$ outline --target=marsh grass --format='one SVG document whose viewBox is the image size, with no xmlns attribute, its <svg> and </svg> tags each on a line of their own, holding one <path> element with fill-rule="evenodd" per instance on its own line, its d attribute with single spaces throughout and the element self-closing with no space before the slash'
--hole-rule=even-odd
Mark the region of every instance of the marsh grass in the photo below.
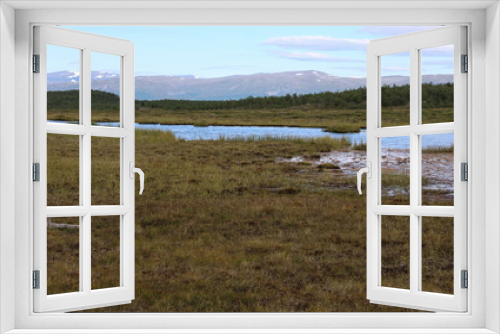
<svg viewBox="0 0 500 334">
<path fill-rule="evenodd" d="M 407 216 L 382 216 L 380 225 L 381 237 L 381 263 L 382 267 L 381 276 L 381 286 L 405 289 L 410 289 L 410 277 L 409 273 L 410 269 L 410 218 Z"/>
<path fill-rule="evenodd" d="M 119 287 L 120 283 L 120 216 L 107 216 L 103 217 L 93 216 L 91 220 L 91 286 L 93 290 L 106 288 Z"/>
<path fill-rule="evenodd" d="M 454 246 L 454 219 L 449 217 L 422 217 L 422 276 L 422 291 L 445 293 L 448 294 L 453 294 L 453 286 Z M 428 234 L 432 237 L 427 238 Z"/>
<path fill-rule="evenodd" d="M 174 110 L 158 108 L 136 109 L 136 122 L 147 124 L 184 125 L 193 125 L 204 126 L 215 125 L 238 126 L 287 126 L 324 128 L 325 131 L 338 133 L 357 132 L 366 127 L 366 109 L 331 109 L 302 106 L 279 109 L 247 109 L 243 108 L 206 110 Z M 384 119 L 384 126 L 395 126 L 403 124 L 408 125 L 409 107 L 402 106 L 388 108 L 387 115 Z M 433 123 L 448 122 L 450 113 L 453 114 L 453 108 L 427 108 L 422 111 L 424 119 L 430 119 Z"/>
<path fill-rule="evenodd" d="M 422 148 L 422 153 L 453 153 L 454 151 L 454 147 L 453 145 L 449 146 L 438 145 L 434 146 L 429 146 L 423 149 Z"/>
<path fill-rule="evenodd" d="M 49 227 L 47 231 L 48 246 L 47 253 L 47 294 L 54 294 L 75 292 L 79 291 L 79 251 L 80 247 L 79 242 L 79 229 L 73 228 L 51 228 Z M 51 223 L 77 226 L 79 225 L 79 217 L 65 217 L 63 218 L 51 218 Z"/>
<path fill-rule="evenodd" d="M 121 142 L 120 138 L 91 137 L 91 205 L 120 205 L 120 158 Z"/>
<path fill-rule="evenodd" d="M 381 203 L 384 205 L 394 204 L 403 205 L 410 205 L 410 195 L 409 191 L 410 187 L 410 178 L 409 174 L 403 173 L 402 175 L 399 171 L 391 173 L 383 170 L 381 177 L 381 191 L 382 189 Z"/>
<path fill-rule="evenodd" d="M 74 136 L 54 134 L 47 134 L 47 206 L 64 206 L 79 205 L 80 201 L 79 190 L 80 192 L 79 175 L 79 155 L 80 153 L 78 136 Z"/>
<path fill-rule="evenodd" d="M 336 169 L 319 169 L 314 164 L 280 163 L 276 159 L 302 155 L 317 156 L 322 152 L 340 149 L 352 149 L 352 142 L 330 138 L 302 139 L 292 138 L 226 139 L 206 141 L 183 141 L 167 132 L 153 131 L 136 131 L 136 164 L 147 174 L 144 195 L 136 195 L 136 272 L 136 299 L 130 304 L 99 309 L 90 312 L 332 312 L 410 311 L 403 309 L 370 304 L 366 297 L 366 196 L 357 194 L 355 177 L 341 174 Z M 401 251 L 398 228 L 395 224 L 387 233 L 395 237 L 388 241 L 385 254 L 390 258 L 399 256 Z M 92 241 L 92 248 L 112 252 L 115 244 L 110 242 L 117 232 L 111 229 Z M 64 170 L 67 159 L 54 159 L 54 168 L 65 177 L 54 178 L 54 186 L 64 194 L 69 171 Z M 51 290 L 60 291 L 66 284 L 66 267 L 50 264 L 57 272 L 49 282 Z M 48 150 L 77 161 L 78 155 L 62 141 L 53 139 Z M 427 279 L 434 292 L 449 284 L 444 268 L 441 276 Z M 102 154 L 101 173 L 113 173 L 113 155 Z M 93 278 L 93 286 L 113 285 L 117 278 L 110 269 L 110 277 Z M 101 193 L 102 201 L 113 194 L 105 183 L 98 183 L 91 189 Z M 61 236 L 56 243 L 53 230 L 49 230 L 49 252 L 55 247 L 64 253 Z M 93 253 L 94 265 L 103 268 L 116 268 L 115 252 L 109 262 L 101 262 Z M 103 153 L 110 149 L 104 141 L 96 141 L 92 149 Z M 74 230 L 60 229 L 58 233 L 73 238 L 79 236 Z M 427 238 L 439 244 L 442 233 L 434 235 L 431 230 Z M 390 203 L 397 204 L 397 198 Z"/>
<path fill-rule="evenodd" d="M 327 131 L 340 133 L 357 132 L 366 127 L 366 109 L 321 108 L 304 105 L 305 106 L 273 109 L 257 109 L 245 108 L 198 110 L 172 109 L 157 107 L 136 107 L 135 121 L 144 124 L 189 125 L 204 127 L 213 125 L 228 126 L 286 126 L 323 128 Z M 384 119 L 384 126 L 395 126 L 403 124 L 408 125 L 407 121 L 409 113 L 409 108 L 405 106 L 383 109 L 388 114 Z M 422 117 L 436 123 L 449 121 L 449 114 L 453 115 L 453 108 L 427 108 L 422 111 Z M 71 108 L 48 108 L 48 120 L 78 121 L 78 113 Z M 116 111 L 105 106 L 92 110 L 92 122 L 107 122 L 118 121 Z"/>
<path fill-rule="evenodd" d="M 136 122 L 143 123 L 205 126 L 214 125 L 237 126 L 286 126 L 309 127 L 328 128 L 331 130 L 340 130 L 337 132 L 359 132 L 362 127 L 366 126 L 365 115 L 367 111 L 363 109 L 355 110 L 342 110 L 322 109 L 298 107 L 281 109 L 250 109 L 242 108 L 214 110 L 173 110 L 158 108 L 152 108 L 145 110 L 136 109 Z"/>
<path fill-rule="evenodd" d="M 362 124 L 351 123 L 345 122 L 339 122 L 329 126 L 327 126 L 324 131 L 326 132 L 337 133 L 349 133 L 360 132 L 362 125 Z"/>
</svg>

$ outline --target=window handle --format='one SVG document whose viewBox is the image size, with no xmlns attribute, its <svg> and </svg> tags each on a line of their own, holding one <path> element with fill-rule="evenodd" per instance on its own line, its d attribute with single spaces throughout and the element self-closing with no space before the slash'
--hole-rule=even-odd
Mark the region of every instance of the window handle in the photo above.
<svg viewBox="0 0 500 334">
<path fill-rule="evenodd" d="M 139 168 L 135 168 L 134 166 L 134 162 L 130 162 L 129 165 L 129 175 L 131 179 L 134 179 L 134 173 L 135 173 L 139 174 L 140 178 L 140 190 L 139 194 L 143 195 L 142 194 L 144 189 L 144 172 Z"/>
<path fill-rule="evenodd" d="M 371 178 L 371 162 L 367 162 L 367 167 L 361 168 L 357 173 L 357 188 L 360 195 L 362 194 L 361 186 L 362 180 L 362 175 L 363 173 L 367 173 L 367 178 Z"/>
</svg>

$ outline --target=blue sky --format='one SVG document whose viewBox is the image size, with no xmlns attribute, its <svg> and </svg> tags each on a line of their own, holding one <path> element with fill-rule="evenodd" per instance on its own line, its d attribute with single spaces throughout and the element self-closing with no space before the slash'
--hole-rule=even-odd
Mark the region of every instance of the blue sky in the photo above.
<svg viewBox="0 0 500 334">
<path fill-rule="evenodd" d="M 135 63 L 136 75 L 192 75 L 203 78 L 227 76 L 231 75 L 291 71 L 316 70 L 339 76 L 366 76 L 366 44 L 369 40 L 429 29 L 434 27 L 370 27 L 280 26 L 166 26 L 131 27 L 86 26 L 88 27 L 65 27 L 71 29 L 131 40 L 135 46 Z M 423 64 L 423 74 L 451 74 L 450 48 L 428 53 Z M 405 56 L 391 57 L 390 64 L 386 65 L 383 75 L 408 75 L 408 60 Z M 50 64 L 49 72 L 75 69 L 74 57 L 61 53 Z M 92 69 L 115 72 L 117 69 L 115 57 L 93 57 Z"/>
</svg>

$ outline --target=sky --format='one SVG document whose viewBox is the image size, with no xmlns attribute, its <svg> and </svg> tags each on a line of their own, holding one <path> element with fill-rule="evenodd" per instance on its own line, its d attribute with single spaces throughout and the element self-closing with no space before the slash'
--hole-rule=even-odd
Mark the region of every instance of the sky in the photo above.
<svg viewBox="0 0 500 334">
<path fill-rule="evenodd" d="M 66 28 L 130 40 L 135 44 L 135 76 L 148 75 L 191 75 L 202 78 L 294 71 L 316 70 L 337 76 L 366 77 L 366 44 L 371 40 L 424 30 L 437 27 L 415 27 L 379 26 L 365 27 L 349 26 L 345 27 L 329 26 L 147 26 L 121 27 L 97 26 L 71 27 Z M 452 74 L 452 46 L 428 51 L 423 60 L 422 69 L 423 74 Z M 78 71 L 78 53 L 68 51 L 52 52 L 49 71 L 73 70 Z M 408 75 L 409 67 L 409 59 L 407 55 L 388 56 L 382 63 L 384 67 L 382 75 Z M 116 56 L 102 55 L 92 55 L 92 69 L 115 73 L 118 69 Z"/>
</svg>

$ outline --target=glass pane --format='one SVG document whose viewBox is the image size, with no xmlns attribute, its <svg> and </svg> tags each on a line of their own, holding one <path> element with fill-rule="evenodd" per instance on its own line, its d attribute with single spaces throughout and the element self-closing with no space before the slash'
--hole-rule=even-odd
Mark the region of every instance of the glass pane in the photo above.
<svg viewBox="0 0 500 334">
<path fill-rule="evenodd" d="M 47 206 L 76 206 L 80 205 L 79 194 L 80 183 L 79 167 L 79 155 L 80 151 L 79 144 L 79 136 L 71 135 L 47 134 Z"/>
<path fill-rule="evenodd" d="M 454 122 L 454 111 L 453 107 L 454 97 L 454 45 L 447 45 L 445 46 L 436 47 L 421 50 L 421 79 L 422 85 L 421 90 L 422 124 L 448 122 Z"/>
<path fill-rule="evenodd" d="M 406 216 L 381 216 L 381 223 L 382 251 L 381 250 L 382 264 L 381 274 L 382 280 L 381 285 L 385 287 L 389 287 L 405 289 L 410 289 L 410 283 L 409 271 L 410 263 L 410 217 Z"/>
<path fill-rule="evenodd" d="M 121 58 L 120 56 L 105 54 L 103 53 L 91 52 L 91 93 L 92 123 L 108 126 L 119 126 L 120 118 L 120 80 Z M 104 122 L 105 124 L 100 124 Z"/>
<path fill-rule="evenodd" d="M 421 217 L 422 225 L 422 291 L 453 294 L 454 292 L 454 219 L 449 217 Z"/>
<path fill-rule="evenodd" d="M 421 135 L 422 147 L 422 205 L 431 205 L 454 206 L 454 133 L 447 134 Z"/>
<path fill-rule="evenodd" d="M 410 140 L 408 136 L 402 137 L 389 137 L 381 138 L 381 205 L 410 205 Z"/>
<path fill-rule="evenodd" d="M 74 122 L 78 123 L 80 119 L 80 95 L 79 91 L 80 67 L 80 58 L 81 50 L 53 45 L 47 45 L 47 120 L 70 122 Z"/>
<path fill-rule="evenodd" d="M 91 270 L 92 274 L 91 285 L 91 289 L 98 289 L 116 287 L 120 287 L 120 224 L 121 226 L 120 216 L 94 217 L 91 218 L 91 238 L 92 256 L 91 260 L 92 266 Z"/>
<path fill-rule="evenodd" d="M 382 85 L 381 90 L 381 122 L 383 127 L 392 126 L 401 126 L 410 124 L 410 110 L 409 106 L 410 100 L 410 56 L 409 52 L 381 56 L 381 81 Z"/>
<path fill-rule="evenodd" d="M 92 161 L 91 172 L 92 176 L 91 201 L 91 205 L 120 205 L 120 144 L 121 138 L 92 137 L 91 142 Z"/>
<path fill-rule="evenodd" d="M 79 280 L 79 250 L 80 246 L 79 237 L 79 227 L 80 217 L 70 217 L 68 218 L 47 218 L 47 294 L 54 294 L 74 292 L 80 291 Z"/>
</svg>

